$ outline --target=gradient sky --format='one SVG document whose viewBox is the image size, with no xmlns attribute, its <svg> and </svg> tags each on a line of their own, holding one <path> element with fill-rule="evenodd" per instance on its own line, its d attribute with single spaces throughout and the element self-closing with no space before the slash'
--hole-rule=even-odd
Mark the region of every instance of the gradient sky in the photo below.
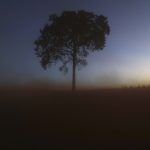
<svg viewBox="0 0 150 150">
<path fill-rule="evenodd" d="M 103 51 L 92 53 L 88 56 L 88 65 L 77 73 L 77 85 L 84 85 L 92 87 L 111 86 L 137 85 L 150 84 L 150 0 L 1 0 L 0 3 L 0 83 L 24 83 L 36 80 L 48 80 L 54 83 L 71 83 L 71 69 L 67 75 L 63 75 L 59 70 L 57 66 L 55 66 L 45 71 L 40 65 L 39 61 L 34 52 L 35 45 L 33 44 L 39 35 L 39 29 L 43 27 L 48 20 L 48 16 L 53 13 L 60 13 L 65 10 L 80 10 L 82 9 L 107 16 L 111 29 L 111 34 L 107 37 L 106 46 Z"/>
</svg>

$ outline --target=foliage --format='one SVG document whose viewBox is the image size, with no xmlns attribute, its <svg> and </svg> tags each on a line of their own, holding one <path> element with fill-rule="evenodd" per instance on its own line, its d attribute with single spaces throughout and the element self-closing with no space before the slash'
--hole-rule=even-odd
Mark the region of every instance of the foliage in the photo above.
<svg viewBox="0 0 150 150">
<path fill-rule="evenodd" d="M 44 26 L 44 28 L 40 30 L 40 34 L 39 38 L 35 41 L 36 49 L 35 47 L 36 55 L 40 58 L 40 62 L 43 68 L 46 69 L 47 67 L 57 63 L 61 63 L 60 70 L 65 72 L 69 71 L 68 70 L 67 64 L 74 61 L 75 65 L 76 66 L 81 67 L 79 66 L 84 66 L 88 63 L 87 62 L 85 58 L 88 56 L 89 52 L 92 52 L 97 50 L 101 50 L 105 47 L 106 37 L 110 32 L 110 28 L 108 24 L 107 17 L 106 17 L 102 15 L 95 15 L 95 14 L 91 12 L 87 12 L 83 10 L 79 10 L 81 11 L 65 11 L 59 16 L 55 14 L 51 15 L 50 15 L 48 23 Z"/>
</svg>

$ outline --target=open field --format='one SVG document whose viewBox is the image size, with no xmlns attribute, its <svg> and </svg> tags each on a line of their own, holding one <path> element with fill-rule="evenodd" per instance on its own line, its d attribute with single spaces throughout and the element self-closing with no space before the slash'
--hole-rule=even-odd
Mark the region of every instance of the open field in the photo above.
<svg viewBox="0 0 150 150">
<path fill-rule="evenodd" d="M 41 150 L 49 149 L 72 150 L 89 149 L 93 150 L 102 149 L 142 149 L 140 150 L 146 149 L 150 141 L 150 88 L 113 89 L 103 90 L 83 91 L 79 91 L 73 94 L 68 91 L 55 91 L 47 89 L 21 88 L 14 88 L 1 88 L 0 91 L 0 129 L 1 137 L 0 145 L 10 149 L 18 149 L 22 150 L 33 149 L 43 149 Z"/>
</svg>

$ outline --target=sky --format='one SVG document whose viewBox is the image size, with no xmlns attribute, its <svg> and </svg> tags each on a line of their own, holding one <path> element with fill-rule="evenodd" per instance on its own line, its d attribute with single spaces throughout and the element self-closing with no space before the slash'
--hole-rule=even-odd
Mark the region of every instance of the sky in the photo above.
<svg viewBox="0 0 150 150">
<path fill-rule="evenodd" d="M 48 22 L 48 16 L 54 13 L 59 14 L 65 10 L 84 10 L 93 12 L 99 15 L 101 14 L 107 17 L 111 30 L 110 34 L 106 39 L 106 46 L 103 51 L 91 53 L 87 58 L 89 64 L 81 70 L 77 72 L 77 86 L 86 86 L 92 88 L 112 86 L 119 86 L 150 85 L 150 0 L 12 0 L 1 0 L 0 3 L 0 84 L 13 83 L 27 83 L 40 80 L 47 81 L 52 84 L 62 84 L 64 83 L 71 84 L 71 74 L 72 72 L 71 67 L 68 74 L 64 75 L 59 71 L 58 66 L 54 66 L 45 71 L 41 66 L 38 59 L 35 54 L 34 49 L 35 48 L 34 41 L 40 36 L 39 30 Z"/>
</svg>

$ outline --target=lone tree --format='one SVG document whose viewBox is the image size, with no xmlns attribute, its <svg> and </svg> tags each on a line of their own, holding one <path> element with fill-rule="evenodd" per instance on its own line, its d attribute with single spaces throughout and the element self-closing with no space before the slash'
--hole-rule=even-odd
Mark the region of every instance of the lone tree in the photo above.
<svg viewBox="0 0 150 150">
<path fill-rule="evenodd" d="M 35 42 L 36 47 L 35 50 L 37 56 L 40 57 L 40 62 L 43 68 L 46 69 L 47 67 L 57 63 L 61 64 L 59 70 L 65 72 L 65 74 L 68 70 L 68 63 L 72 62 L 72 90 L 75 91 L 76 87 L 76 67 L 83 66 L 87 64 L 86 58 L 90 52 L 102 50 L 105 46 L 106 39 L 106 35 L 109 35 L 110 31 L 110 28 L 106 17 L 102 15 L 95 15 L 95 14 L 91 12 L 87 12 L 83 10 L 79 10 L 81 11 L 65 11 L 60 15 L 59 16 L 55 14 L 51 15 L 50 15 L 48 23 L 44 26 L 44 28 L 40 30 L 40 36 Z"/>
</svg>

